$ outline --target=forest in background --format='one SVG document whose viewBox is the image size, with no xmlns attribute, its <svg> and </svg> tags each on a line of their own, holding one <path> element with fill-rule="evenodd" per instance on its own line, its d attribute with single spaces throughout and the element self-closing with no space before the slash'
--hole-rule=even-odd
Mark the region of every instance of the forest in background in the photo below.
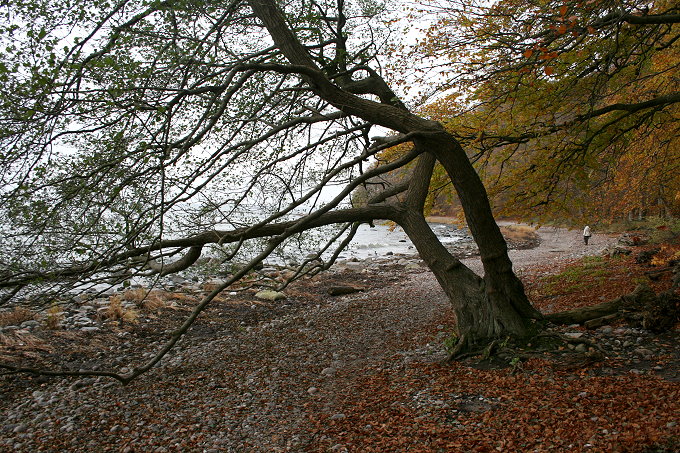
<svg viewBox="0 0 680 453">
<path fill-rule="evenodd" d="M 645 216 L 680 217 L 680 134 L 678 119 L 680 47 L 677 29 L 672 23 L 617 22 L 610 11 L 613 2 L 573 1 L 514 2 L 501 1 L 489 6 L 451 0 L 427 3 L 412 14 L 416 17 L 437 16 L 415 47 L 397 47 L 422 63 L 417 79 L 433 81 L 428 96 L 420 114 L 441 122 L 464 146 L 486 186 L 496 216 L 540 223 L 584 224 L 639 219 Z M 432 214 L 462 217 L 462 210 L 445 171 L 439 165 L 433 174 L 427 206 Z M 638 2 L 637 9 L 650 17 L 673 8 L 673 1 Z M 407 148 L 402 146 L 383 151 L 378 157 L 378 166 L 401 156 Z M 402 167 L 382 179 L 399 181 L 410 172 Z M 404 66 L 395 65 L 396 72 L 409 73 Z"/>
</svg>

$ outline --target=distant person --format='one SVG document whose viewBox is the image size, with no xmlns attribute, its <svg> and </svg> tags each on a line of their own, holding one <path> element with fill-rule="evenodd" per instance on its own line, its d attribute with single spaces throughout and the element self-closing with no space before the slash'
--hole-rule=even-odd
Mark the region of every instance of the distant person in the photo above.
<svg viewBox="0 0 680 453">
<path fill-rule="evenodd" d="M 589 240 L 592 234 L 591 231 L 590 227 L 587 225 L 586 225 L 583 231 L 583 236 L 585 245 L 588 245 Z"/>
</svg>

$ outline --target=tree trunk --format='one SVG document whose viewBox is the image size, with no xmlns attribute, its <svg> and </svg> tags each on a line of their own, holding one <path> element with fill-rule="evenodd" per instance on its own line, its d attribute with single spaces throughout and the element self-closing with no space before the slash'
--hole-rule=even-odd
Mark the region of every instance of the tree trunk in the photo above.
<svg viewBox="0 0 680 453">
<path fill-rule="evenodd" d="M 511 299 L 498 296 L 509 292 L 501 291 L 489 291 L 489 284 L 451 255 L 438 239 L 427 223 L 423 214 L 423 208 L 435 162 L 435 157 L 427 152 L 420 156 L 413 172 L 401 215 L 397 218 L 399 223 L 415 245 L 420 255 L 434 274 L 452 303 L 456 317 L 456 329 L 460 340 L 457 348 L 460 352 L 483 345 L 494 339 L 510 336 L 525 337 L 530 333 L 531 318 L 516 308 L 522 304 L 509 303 Z M 526 299 L 520 282 L 520 301 Z M 506 269 L 514 277 L 511 267 Z M 493 227 L 498 228 L 492 218 Z M 504 275 L 501 271 L 494 276 Z M 418 141 L 416 146 L 423 145 Z M 485 191 L 482 195 L 486 197 Z"/>
<path fill-rule="evenodd" d="M 516 309 L 514 304 L 508 303 L 488 292 L 485 281 L 449 253 L 430 228 L 421 212 L 408 209 L 400 219 L 400 224 L 413 243 L 451 301 L 456 317 L 457 333 L 460 340 L 459 345 L 462 351 L 484 345 L 491 340 L 508 336 L 525 337 L 530 333 L 531 320 Z"/>
<path fill-rule="evenodd" d="M 532 307 L 525 295 L 523 286 L 512 270 L 512 264 L 507 254 L 507 246 L 493 217 L 484 186 L 459 143 L 438 123 L 412 114 L 401 105 L 392 105 L 363 98 L 342 89 L 325 76 L 287 25 L 282 12 L 273 0 L 248 0 L 250 6 L 268 30 L 275 44 L 317 95 L 347 114 L 354 115 L 372 123 L 406 134 L 413 134 L 416 147 L 433 154 L 444 166 L 458 193 L 471 231 L 480 251 L 485 273 L 483 281 L 449 254 L 425 222 L 422 211 L 423 189 L 429 185 L 431 170 L 412 179 L 418 186 L 406 208 L 400 223 L 451 299 L 456 312 L 459 332 L 465 342 L 472 344 L 507 335 L 523 336 L 527 334 L 531 318 L 540 318 L 540 313 Z"/>
<path fill-rule="evenodd" d="M 486 191 L 481 180 L 469 160 L 466 154 L 454 137 L 448 134 L 442 134 L 437 137 L 424 139 L 424 146 L 431 150 L 447 172 L 455 188 L 461 202 L 469 228 L 479 249 L 485 273 L 486 293 L 491 301 L 502 307 L 508 305 L 524 317 L 538 319 L 542 316 L 530 303 L 526 297 L 523 285 L 514 273 L 508 253 L 507 245 L 493 216 Z"/>
</svg>

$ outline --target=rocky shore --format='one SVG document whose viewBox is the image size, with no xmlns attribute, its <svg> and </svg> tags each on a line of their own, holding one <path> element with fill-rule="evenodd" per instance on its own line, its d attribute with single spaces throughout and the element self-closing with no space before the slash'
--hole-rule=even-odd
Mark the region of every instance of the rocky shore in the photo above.
<svg viewBox="0 0 680 453">
<path fill-rule="evenodd" d="M 607 451 L 607 445 L 627 445 L 625 437 L 667 439 L 680 434 L 677 424 L 680 406 L 671 395 L 680 380 L 677 331 L 659 336 L 638 328 L 606 325 L 591 331 L 575 325 L 558 330 L 567 337 L 588 339 L 608 357 L 602 366 L 587 367 L 588 347 L 570 344 L 568 354 L 548 372 L 532 362 L 484 370 L 460 363 L 441 368 L 453 316 L 446 297 L 418 258 L 411 255 L 386 255 L 362 260 L 343 260 L 327 273 L 295 283 L 280 293 L 261 294 L 261 289 L 245 287 L 219 296 L 182 340 L 156 367 L 126 387 L 109 378 L 8 375 L 0 377 L 0 450 L 27 452 L 42 451 L 184 451 L 231 452 L 404 451 L 405 444 L 422 451 L 463 451 L 450 446 L 461 439 L 493 449 L 514 438 L 524 438 L 531 451 Z M 203 280 L 172 276 L 156 288 L 114 288 L 107 294 L 82 299 L 3 328 L 0 334 L 0 361 L 59 370 L 103 370 L 130 371 L 154 355 L 204 294 L 221 282 L 215 277 Z M 521 275 L 543 272 L 535 264 L 549 259 L 553 262 L 599 252 L 616 239 L 599 235 L 592 240 L 596 247 L 585 249 L 573 232 L 540 230 L 541 246 L 510 252 Z M 501 394 L 498 389 L 519 387 L 518 378 L 539 390 L 530 406 L 537 419 L 554 419 L 551 426 L 566 432 L 548 438 L 503 430 L 517 419 L 514 409 L 527 403 L 509 390 Z M 280 278 L 285 269 L 263 268 L 251 278 L 260 282 Z M 654 409 L 643 403 L 631 408 L 629 401 L 639 397 L 642 388 L 655 398 Z M 589 435 L 567 432 L 582 421 L 598 428 Z M 473 249 L 456 251 L 471 267 L 477 266 Z M 609 384 L 616 386 L 616 393 L 599 396 Z M 599 407 L 619 407 L 609 415 Z M 454 377 L 456 384 L 443 384 Z"/>
</svg>

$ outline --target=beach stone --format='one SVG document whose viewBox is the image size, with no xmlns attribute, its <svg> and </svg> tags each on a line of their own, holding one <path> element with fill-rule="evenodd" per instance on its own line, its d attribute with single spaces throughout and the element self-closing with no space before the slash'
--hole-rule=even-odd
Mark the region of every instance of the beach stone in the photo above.
<svg viewBox="0 0 680 453">
<path fill-rule="evenodd" d="M 169 281 L 176 284 L 183 284 L 188 281 L 187 280 L 187 279 L 178 275 L 170 275 L 168 278 Z"/>
<path fill-rule="evenodd" d="M 648 349 L 644 348 L 636 348 L 633 352 L 633 353 L 646 359 L 653 357 L 653 352 Z"/>
<path fill-rule="evenodd" d="M 584 344 L 579 344 L 575 346 L 574 350 L 577 352 L 583 353 L 581 352 L 586 352 L 586 345 Z"/>
<path fill-rule="evenodd" d="M 336 413 L 329 418 L 332 420 L 342 420 L 346 418 L 346 415 L 342 413 Z"/>
<path fill-rule="evenodd" d="M 259 299 L 273 301 L 281 300 L 286 298 L 285 294 L 281 292 L 270 290 L 264 290 L 255 294 L 255 297 Z"/>
<path fill-rule="evenodd" d="M 365 268 L 365 264 L 360 262 L 348 261 L 345 265 L 346 268 L 352 270 L 362 270 Z"/>
<path fill-rule="evenodd" d="M 336 372 L 336 369 L 331 367 L 327 367 L 322 370 L 321 374 L 327 376 L 334 376 Z"/>
<path fill-rule="evenodd" d="M 584 334 L 581 332 L 565 332 L 564 335 L 571 338 L 581 338 Z"/>
</svg>

